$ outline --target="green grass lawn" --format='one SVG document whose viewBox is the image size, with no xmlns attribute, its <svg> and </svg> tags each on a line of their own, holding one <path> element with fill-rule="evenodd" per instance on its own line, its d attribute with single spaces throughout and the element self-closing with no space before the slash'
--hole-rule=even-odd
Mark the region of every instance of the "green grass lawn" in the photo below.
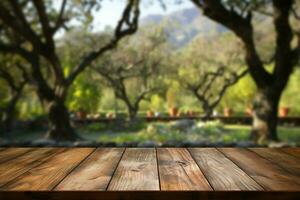
<svg viewBox="0 0 300 200">
<path fill-rule="evenodd" d="M 248 140 L 251 127 L 242 125 L 216 125 L 191 130 L 181 131 L 172 129 L 167 125 L 162 123 L 152 124 L 141 124 L 134 127 L 130 127 L 119 130 L 114 130 L 114 128 L 109 126 L 108 127 L 91 125 L 77 129 L 77 132 L 84 138 L 106 143 L 114 142 L 118 144 L 135 142 L 136 143 L 142 143 L 147 141 L 151 141 L 156 143 L 177 142 L 201 142 L 206 141 L 212 143 L 221 142 L 225 144 L 230 143 Z M 300 127 L 279 127 L 278 134 L 281 141 L 300 145 Z M 42 138 L 46 133 L 43 131 L 18 131 L 14 133 L 14 138 L 17 140 L 34 140 Z"/>
<path fill-rule="evenodd" d="M 209 129 L 202 131 L 194 131 L 190 133 L 182 131 L 176 131 L 168 130 L 163 134 L 157 132 L 145 131 L 146 128 L 139 131 L 114 132 L 114 133 L 108 130 L 100 132 L 89 132 L 81 133 L 83 137 L 101 142 L 113 142 L 118 143 L 131 142 L 135 142 L 140 143 L 148 141 L 153 141 L 159 143 L 164 143 L 170 141 L 187 142 L 208 141 L 213 143 L 218 142 L 229 143 L 243 141 L 248 141 L 251 127 L 242 125 L 225 125 L 221 130 L 217 129 Z M 279 127 L 278 131 L 279 139 L 284 142 L 300 144 L 300 127 Z"/>
<path fill-rule="evenodd" d="M 288 142 L 294 142 L 298 144 L 300 144 L 300 127 L 279 127 L 278 130 L 278 136 L 281 141 Z M 243 140 L 247 140 L 251 128 L 250 126 L 238 125 L 226 125 L 225 128 L 231 132 L 232 132 L 232 137 L 237 138 Z"/>
</svg>

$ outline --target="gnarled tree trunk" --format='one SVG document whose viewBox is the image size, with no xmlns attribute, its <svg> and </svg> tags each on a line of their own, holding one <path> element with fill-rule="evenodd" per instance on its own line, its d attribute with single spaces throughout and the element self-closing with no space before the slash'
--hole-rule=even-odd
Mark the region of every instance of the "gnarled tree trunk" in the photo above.
<svg viewBox="0 0 300 200">
<path fill-rule="evenodd" d="M 78 136 L 72 127 L 70 121 L 70 119 L 68 111 L 65 105 L 64 106 L 64 101 L 56 100 L 52 101 L 47 103 L 47 109 L 49 114 L 48 118 L 49 122 L 49 130 L 47 134 L 47 138 L 59 141 L 67 140 L 70 141 L 74 141 L 82 139 L 82 138 Z"/>
<path fill-rule="evenodd" d="M 251 134 L 251 139 L 260 144 L 266 141 L 278 141 L 277 132 L 278 110 L 278 108 L 282 91 L 278 91 L 272 87 L 267 87 L 263 89 L 259 88 L 255 97 L 253 104 L 253 124 Z"/>
<path fill-rule="evenodd" d="M 254 10 L 251 9 L 245 13 L 238 12 L 239 8 L 235 9 L 234 4 L 227 4 L 220 0 L 206 0 L 200 1 L 196 0 L 192 0 L 197 6 L 203 10 L 204 15 L 217 22 L 225 26 L 237 35 L 241 40 L 245 46 L 246 54 L 245 58 L 250 74 L 257 86 L 258 92 L 254 102 L 254 110 L 252 138 L 257 142 L 262 142 L 265 140 L 278 140 L 276 130 L 278 106 L 281 95 L 298 61 L 300 49 L 300 39 L 299 34 L 294 35 L 292 27 L 290 23 L 290 18 L 295 1 L 291 0 L 272 0 L 273 8 L 273 21 L 276 35 L 274 61 L 274 70 L 271 72 L 267 71 L 261 58 L 258 53 L 254 39 L 254 27 L 252 23 L 252 18 Z M 298 40 L 296 47 L 291 46 L 294 36 L 296 36 Z"/>
<path fill-rule="evenodd" d="M 25 84 L 22 84 L 21 86 L 14 91 L 12 93 L 12 97 L 6 108 L 4 108 L 2 117 L 1 124 L 3 131 L 3 137 L 7 139 L 11 139 L 12 123 L 13 125 L 15 110 L 17 103 L 20 98 Z"/>
<path fill-rule="evenodd" d="M 202 107 L 204 111 L 205 114 L 204 117 L 206 119 L 212 118 L 210 117 L 212 116 L 214 107 L 210 106 L 208 103 L 207 101 L 207 103 L 203 103 Z"/>
<path fill-rule="evenodd" d="M 129 122 L 130 120 L 131 122 L 135 120 L 137 116 L 138 108 L 136 108 L 131 105 L 127 105 L 128 114 L 129 118 Z"/>
<path fill-rule="evenodd" d="M 11 134 L 13 118 L 13 109 L 12 111 L 10 110 L 5 109 L 5 111 L 3 113 L 2 119 L 1 126 L 3 130 L 3 134 L 1 134 L 4 138 L 9 139 L 11 139 Z"/>
<path fill-rule="evenodd" d="M 6 108 L 5 109 L 3 113 L 2 121 L 3 133 L 3 137 L 9 139 L 11 138 L 11 134 L 13 118 L 14 118 L 14 113 L 16 102 L 10 102 L 10 105 Z"/>
</svg>

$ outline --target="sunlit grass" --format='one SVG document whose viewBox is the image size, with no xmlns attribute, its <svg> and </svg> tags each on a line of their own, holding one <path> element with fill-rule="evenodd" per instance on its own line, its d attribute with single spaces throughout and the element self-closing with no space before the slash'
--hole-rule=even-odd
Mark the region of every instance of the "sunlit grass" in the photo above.
<svg viewBox="0 0 300 200">
<path fill-rule="evenodd" d="M 152 124 L 142 123 L 140 124 L 122 129 L 117 129 L 113 126 L 91 125 L 77 129 L 77 132 L 84 138 L 98 142 L 122 144 L 125 143 L 135 143 L 137 144 L 149 141 L 161 144 L 169 142 L 175 144 L 175 143 L 190 142 L 203 142 L 216 143 L 220 142 L 225 144 L 241 142 L 242 141 L 248 141 L 251 128 L 250 126 L 240 125 L 222 125 L 210 126 L 183 131 L 175 130 L 170 127 L 167 123 L 162 123 Z M 278 132 L 279 139 L 284 142 L 300 144 L 300 127 L 279 127 Z M 45 137 L 45 131 L 18 131 L 13 133 L 16 140 L 23 141 L 31 141 Z M 150 128 L 149 126 L 154 126 Z"/>
</svg>

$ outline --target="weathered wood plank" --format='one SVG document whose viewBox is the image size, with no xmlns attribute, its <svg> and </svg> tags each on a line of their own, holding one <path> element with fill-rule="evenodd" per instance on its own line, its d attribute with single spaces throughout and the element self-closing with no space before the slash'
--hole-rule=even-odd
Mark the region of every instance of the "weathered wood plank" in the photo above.
<svg viewBox="0 0 300 200">
<path fill-rule="evenodd" d="M 159 190 L 158 170 L 157 169 L 156 153 L 154 148 L 127 148 L 119 164 L 111 181 L 109 185 L 108 190 L 112 191 L 112 190 L 116 191 L 133 190 Z"/>
<path fill-rule="evenodd" d="M 58 151 L 57 149 L 49 148 L 39 148 L 41 149 L 36 149 L 25 154 L 14 159 L 1 164 L 0 165 L 0 188 L 5 184 L 33 168 L 37 166 L 48 159 L 50 157 L 56 152 Z"/>
<path fill-rule="evenodd" d="M 251 148 L 250 150 L 254 151 L 255 152 L 261 156 L 267 159 L 273 163 L 278 165 L 286 170 L 296 176 L 298 176 L 298 180 L 300 180 L 300 160 L 295 158 L 295 157 L 290 155 L 283 152 L 281 152 L 277 149 L 259 148 Z"/>
<path fill-rule="evenodd" d="M 263 186 L 265 190 L 288 191 L 300 191 L 300 185 L 298 181 L 297 182 L 298 177 L 291 174 L 284 170 L 280 167 L 265 159 L 253 152 L 246 149 L 228 148 L 220 148 L 219 150 L 222 152 L 237 165 L 257 182 L 262 186 Z"/>
<path fill-rule="evenodd" d="M 0 153 L 0 163 L 2 163 L 13 159 L 19 156 L 24 155 L 24 154 L 33 150 L 33 148 L 5 148 L 7 149 L 3 149 Z"/>
<path fill-rule="evenodd" d="M 231 190 L 229 191 L 242 190 L 263 190 L 263 188 L 258 184 L 243 171 L 230 160 L 215 148 L 190 148 L 189 150 L 199 166 L 202 171 L 205 175 L 214 190 L 222 191 Z"/>
<path fill-rule="evenodd" d="M 300 159 L 300 148 L 281 148 L 280 150 L 293 156 L 299 159 Z"/>
<path fill-rule="evenodd" d="M 15 179 L 11 182 L 5 185 L 2 189 L 9 190 L 17 191 L 21 190 L 36 191 L 42 191 L 40 190 L 48 191 L 53 189 L 69 172 L 73 169 L 95 149 L 92 148 L 71 148 L 57 154 L 51 157 L 45 162 L 38 166 L 33 168 L 27 172 Z"/>
<path fill-rule="evenodd" d="M 94 190 L 101 191 L 105 191 L 111 178 L 123 153 L 124 148 L 100 148 L 94 152 L 69 175 L 54 189 L 59 191 L 66 190 L 73 190 L 71 191 L 84 190 L 92 191 Z"/>
<path fill-rule="evenodd" d="M 161 186 L 161 190 L 212 190 L 208 182 L 203 174 L 187 150 L 183 148 L 158 148 L 157 151 L 159 171 L 159 174 Z"/>
</svg>

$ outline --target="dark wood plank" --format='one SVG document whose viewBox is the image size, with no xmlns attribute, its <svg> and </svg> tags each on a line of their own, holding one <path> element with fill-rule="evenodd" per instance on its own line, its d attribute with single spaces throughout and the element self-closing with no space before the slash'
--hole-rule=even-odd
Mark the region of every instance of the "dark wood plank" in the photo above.
<svg viewBox="0 0 300 200">
<path fill-rule="evenodd" d="M 281 148 L 280 150 L 293 156 L 299 159 L 300 159 L 300 148 Z"/>
<path fill-rule="evenodd" d="M 300 160 L 295 158 L 295 157 L 280 151 L 281 150 L 276 149 L 266 148 L 251 148 L 250 150 L 254 151 L 255 152 L 261 156 L 267 159 L 273 163 L 278 165 L 286 170 L 296 176 L 298 176 L 299 181 L 300 179 Z"/>
<path fill-rule="evenodd" d="M 79 166 L 58 185 L 55 189 L 59 191 L 66 190 L 70 190 L 74 191 L 81 190 L 87 190 L 91 191 L 95 190 L 104 191 L 107 187 L 113 173 L 123 153 L 124 148 L 100 148 L 94 152 Z"/>
<path fill-rule="evenodd" d="M 137 190 L 159 190 L 159 185 L 156 156 L 155 148 L 128 148 L 125 152 L 119 164 L 111 181 L 109 185 L 108 190 L 112 191 Z"/>
<path fill-rule="evenodd" d="M 220 191 L 216 192 L 210 191 L 171 191 L 173 192 L 165 191 L 126 191 L 118 192 L 96 191 L 76 191 L 60 192 L 56 191 L 46 192 L 38 192 L 40 191 L 32 192 L 19 192 L 0 192 L 0 199 L 3 200 L 66 200 L 135 200 L 200 200 L 299 200 L 300 192 L 277 192 L 245 191 Z"/>
<path fill-rule="evenodd" d="M 242 190 L 263 190 L 263 188 L 259 185 L 243 171 L 230 160 L 215 148 L 190 148 L 189 150 L 196 161 L 200 168 L 203 172 L 214 190 L 222 191 L 231 190 L 229 191 Z"/>
<path fill-rule="evenodd" d="M 0 165 L 0 188 L 7 183 L 12 180 L 40 164 L 45 161 L 54 154 L 57 150 L 56 150 L 52 148 L 42 148 L 40 149 L 36 149 L 25 154 L 14 159 L 1 164 Z"/>
<path fill-rule="evenodd" d="M 159 174 L 161 186 L 161 190 L 212 190 L 208 182 L 196 163 L 191 156 L 187 149 L 183 148 L 158 148 L 157 151 L 159 171 Z"/>
<path fill-rule="evenodd" d="M 24 155 L 24 154 L 33 150 L 33 148 L 7 148 L 3 150 L 0 153 L 0 163 L 7 162 L 5 161 L 11 160 L 19 156 Z"/>
<path fill-rule="evenodd" d="M 84 159 L 94 151 L 94 148 L 71 148 L 57 154 L 48 159 L 47 161 L 38 166 L 33 168 L 27 172 L 17 178 L 11 182 L 5 185 L 2 189 L 13 191 L 20 191 L 24 190 L 33 191 L 47 191 L 51 190 L 73 169 Z"/>
<path fill-rule="evenodd" d="M 300 184 L 297 176 L 295 176 L 282 169 L 282 168 L 265 159 L 253 152 L 246 149 L 230 148 L 220 148 L 219 150 L 222 152 L 245 172 L 250 176 L 257 182 L 267 190 L 286 191 L 300 191 Z"/>
</svg>

